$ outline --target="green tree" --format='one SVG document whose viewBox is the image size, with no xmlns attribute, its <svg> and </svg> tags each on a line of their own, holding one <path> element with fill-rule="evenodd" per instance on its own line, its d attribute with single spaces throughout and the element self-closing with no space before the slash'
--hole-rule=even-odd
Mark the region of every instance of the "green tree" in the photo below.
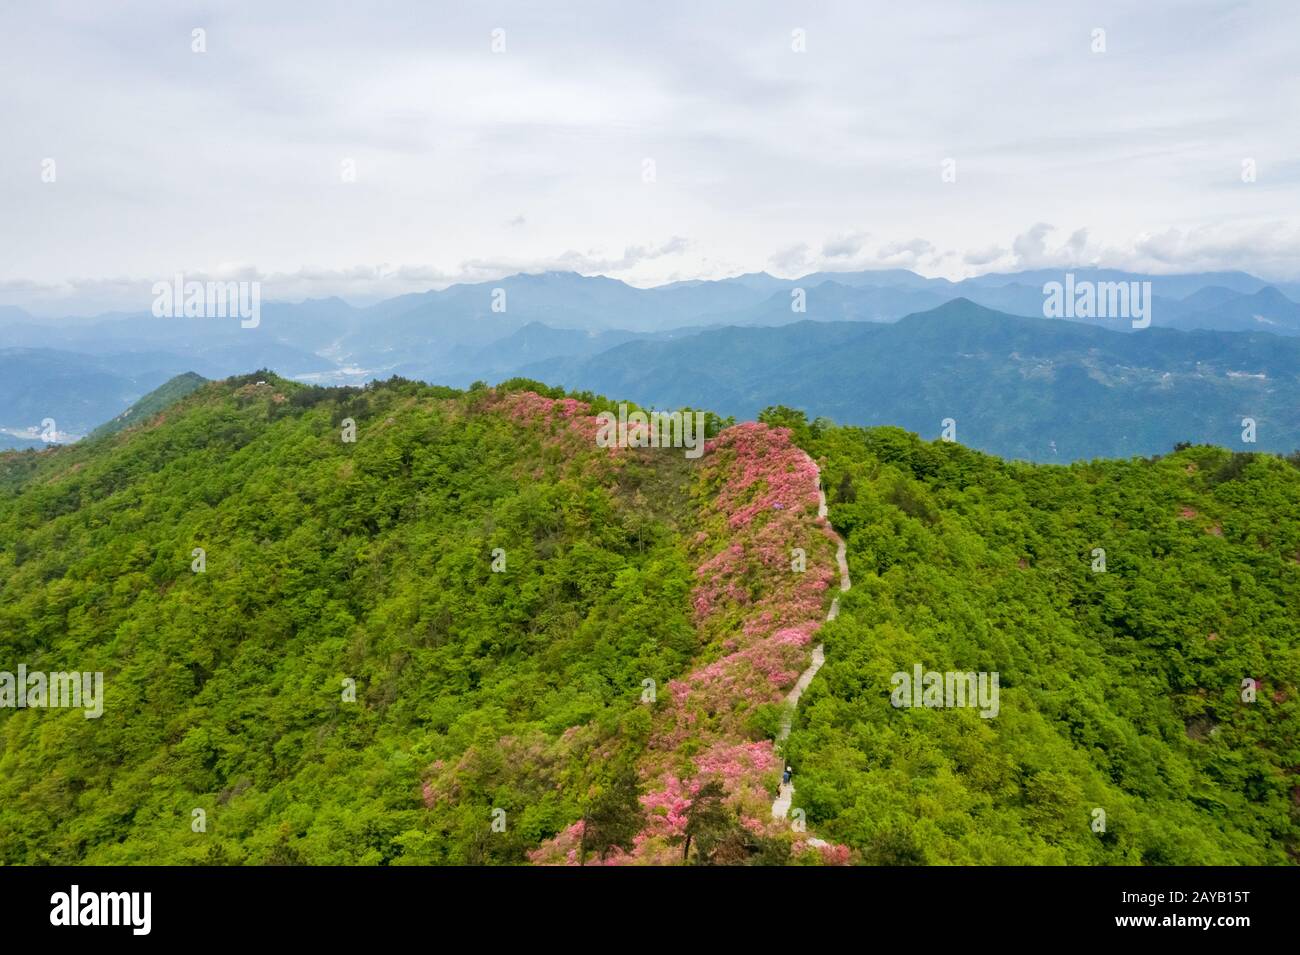
<svg viewBox="0 0 1300 955">
<path fill-rule="evenodd" d="M 579 854 L 580 864 L 584 864 L 589 852 L 603 860 L 614 847 L 631 850 L 634 838 L 644 825 L 644 812 L 639 801 L 639 785 L 635 763 L 629 760 L 623 762 L 612 778 L 604 784 L 597 787 L 588 801 L 582 818 L 583 828 Z"/>
</svg>

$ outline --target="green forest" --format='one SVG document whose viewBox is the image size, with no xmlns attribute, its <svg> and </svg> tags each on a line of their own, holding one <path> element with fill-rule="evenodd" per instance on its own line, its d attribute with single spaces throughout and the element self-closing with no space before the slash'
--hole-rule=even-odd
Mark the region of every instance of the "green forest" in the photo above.
<svg viewBox="0 0 1300 955">
<path fill-rule="evenodd" d="M 314 388 L 262 372 L 177 392 L 125 427 L 67 447 L 0 454 L 0 670 L 103 671 L 106 705 L 96 720 L 75 709 L 0 708 L 0 864 L 514 864 L 561 861 L 925 864 L 1287 864 L 1300 860 L 1300 461 L 1194 446 L 1157 458 L 1047 466 L 1013 463 L 890 428 L 842 428 L 776 407 L 748 426 L 709 416 L 718 445 L 700 460 L 647 450 L 614 453 L 593 443 L 591 415 L 614 403 L 521 380 L 457 391 L 398 379 L 357 388 Z M 785 749 L 809 830 L 842 852 L 801 853 L 802 837 L 758 820 L 780 777 L 771 742 L 782 715 L 779 700 L 805 663 L 810 641 L 825 643 L 826 663 L 801 699 Z M 999 672 L 1002 705 L 992 720 L 971 709 L 898 709 L 890 705 L 890 674 L 913 668 Z M 846 540 L 853 586 L 821 631 L 832 565 L 795 453 L 817 461 L 833 527 Z M 790 548 L 807 550 L 809 575 L 788 586 Z"/>
<path fill-rule="evenodd" d="M 766 418 L 789 424 L 823 468 L 833 523 L 846 540 L 853 583 L 838 619 L 823 627 L 827 662 L 801 702 L 789 748 L 811 827 L 858 850 L 867 864 L 1265 865 L 1300 861 L 1300 459 L 1193 446 L 1155 459 L 1095 461 L 1064 467 L 1008 463 L 948 442 L 927 443 L 899 430 L 820 427 L 785 409 L 770 409 Z M 890 676 L 918 664 L 935 671 L 997 671 L 1002 702 L 997 718 L 983 719 L 974 708 L 907 709 L 890 706 Z"/>
<path fill-rule="evenodd" d="M 684 458 L 656 458 L 613 475 L 592 447 L 559 442 L 549 431 L 481 410 L 489 391 L 458 392 L 398 381 L 361 390 L 309 388 L 262 373 L 202 388 L 147 425 L 67 448 L 5 456 L 0 521 L 0 669 L 104 670 L 107 705 L 97 721 L 68 710 L 0 709 L 0 863 L 283 863 L 344 864 L 512 862 L 580 814 L 577 795 L 619 768 L 590 756 L 603 742 L 631 748 L 645 732 L 637 708 L 644 678 L 670 679 L 696 649 L 688 617 L 690 577 L 673 529 L 690 502 L 682 493 L 659 495 L 677 507 L 643 507 L 642 498 L 660 484 L 677 489 L 687 476 Z M 419 795 L 429 767 L 443 759 L 462 763 L 454 807 L 429 813 Z M 509 814 L 505 833 L 490 831 L 492 809 Z M 204 549 L 205 570 L 195 573 L 193 549 Z M 347 419 L 355 423 L 356 441 L 341 439 Z M 355 682 L 355 702 L 345 701 L 345 679 Z M 204 810 L 204 831 L 195 832 L 195 809 Z"/>
</svg>

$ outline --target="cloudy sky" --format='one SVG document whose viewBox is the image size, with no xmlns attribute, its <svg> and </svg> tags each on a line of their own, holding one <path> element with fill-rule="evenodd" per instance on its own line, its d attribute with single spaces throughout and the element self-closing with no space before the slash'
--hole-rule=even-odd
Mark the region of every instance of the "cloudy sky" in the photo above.
<svg viewBox="0 0 1300 955">
<path fill-rule="evenodd" d="M 558 268 L 611 275 L 639 285 L 765 269 L 775 273 L 895 266 L 951 277 L 1060 263 L 1111 265 L 1166 272 L 1239 267 L 1270 278 L 1300 278 L 1300 69 L 1296 57 L 1300 4 L 1277 2 L 821 2 L 323 2 L 51 2 L 8 5 L 0 38 L 0 303 L 51 313 L 148 306 L 148 285 L 172 275 L 262 278 L 265 296 L 289 299 L 336 294 L 355 301 L 523 270 Z"/>
</svg>

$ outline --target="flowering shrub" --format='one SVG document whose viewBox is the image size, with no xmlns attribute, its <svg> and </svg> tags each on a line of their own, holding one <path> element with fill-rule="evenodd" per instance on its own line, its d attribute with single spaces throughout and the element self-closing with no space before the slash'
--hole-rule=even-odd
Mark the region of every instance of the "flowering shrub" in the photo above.
<svg viewBox="0 0 1300 955">
<path fill-rule="evenodd" d="M 496 399 L 497 406 L 510 419 L 529 426 L 540 433 L 547 434 L 552 443 L 577 440 L 591 447 L 595 445 L 595 437 L 599 426 L 596 418 L 590 414 L 590 407 L 587 403 L 571 398 L 553 399 L 542 396 L 530 391 L 510 392 Z"/>
<path fill-rule="evenodd" d="M 506 413 L 517 420 L 532 422 L 541 417 L 551 417 L 556 416 L 568 420 L 578 419 L 588 415 L 590 408 L 588 404 L 572 398 L 555 399 L 547 398 L 530 391 L 511 392 L 499 400 Z"/>
<path fill-rule="evenodd" d="M 702 786 L 716 780 L 744 830 L 765 838 L 790 836 L 788 823 L 772 819 L 770 805 L 781 768 L 771 739 L 755 739 L 750 717 L 760 706 L 780 704 L 809 662 L 812 640 L 825 615 L 827 592 L 836 576 L 832 539 L 824 520 L 818 517 L 818 467 L 792 441 L 788 429 L 748 422 L 728 429 L 707 444 L 696 471 L 699 529 L 686 541 L 696 569 L 691 605 L 701 647 L 693 667 L 667 685 L 656 706 L 649 736 L 639 767 L 645 823 L 630 852 L 614 851 L 603 860 L 606 864 L 659 864 L 679 862 L 689 811 Z M 507 415 L 551 428 L 554 435 L 587 434 L 588 408 L 580 402 L 550 400 L 531 393 L 515 393 L 501 399 Z M 582 830 L 576 823 L 529 855 L 533 863 L 577 864 Z M 797 573 L 791 562 L 795 547 L 805 552 L 806 569 Z M 822 862 L 847 861 L 847 850 L 834 852 L 821 852 Z"/>
<path fill-rule="evenodd" d="M 800 449 L 791 442 L 788 429 L 771 427 L 757 422 L 747 422 L 730 428 L 706 444 L 706 450 L 727 461 L 727 480 L 719 488 L 717 499 L 732 528 L 745 528 L 760 512 L 795 510 L 811 507 L 815 515 L 818 502 L 818 475 L 815 463 Z"/>
<path fill-rule="evenodd" d="M 848 846 L 840 844 L 823 844 L 814 846 L 810 841 L 801 840 L 795 844 L 794 851 L 796 855 L 803 856 L 812 853 L 814 859 L 825 865 L 846 865 L 850 864 L 851 851 Z"/>
</svg>

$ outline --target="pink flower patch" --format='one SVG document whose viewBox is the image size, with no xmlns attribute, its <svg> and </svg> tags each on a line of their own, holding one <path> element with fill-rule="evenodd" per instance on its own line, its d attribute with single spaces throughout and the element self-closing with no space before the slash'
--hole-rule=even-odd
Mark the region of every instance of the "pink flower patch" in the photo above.
<svg viewBox="0 0 1300 955">
<path fill-rule="evenodd" d="M 758 705 L 778 703 L 809 662 L 809 648 L 825 617 L 827 591 L 837 579 L 830 532 L 818 515 L 818 473 L 815 463 L 791 441 L 789 430 L 753 422 L 730 427 L 708 443 L 699 465 L 704 486 L 715 489 L 711 513 L 702 514 L 703 529 L 692 535 L 692 549 L 707 549 L 719 524 L 728 530 L 716 551 L 699 557 L 691 597 L 696 626 L 709 661 L 670 682 L 656 709 L 647 751 L 639 770 L 646 789 L 640 799 L 647 820 L 630 853 L 612 853 L 607 864 L 676 862 L 690 807 L 704 782 L 718 779 L 746 829 L 774 836 L 789 830 L 768 820 L 772 786 L 780 766 L 771 740 L 752 741 L 747 717 Z M 534 861 L 573 862 L 576 848 L 572 826 L 530 856 Z M 521 414 L 544 414 L 556 420 L 576 420 L 590 409 L 555 407 L 533 394 L 518 400 Z M 829 846 L 819 849 L 826 864 L 846 864 L 850 857 L 846 846 Z M 806 566 L 801 572 L 792 565 L 794 550 L 802 551 Z M 691 744 L 689 759 L 681 747 Z"/>
</svg>

